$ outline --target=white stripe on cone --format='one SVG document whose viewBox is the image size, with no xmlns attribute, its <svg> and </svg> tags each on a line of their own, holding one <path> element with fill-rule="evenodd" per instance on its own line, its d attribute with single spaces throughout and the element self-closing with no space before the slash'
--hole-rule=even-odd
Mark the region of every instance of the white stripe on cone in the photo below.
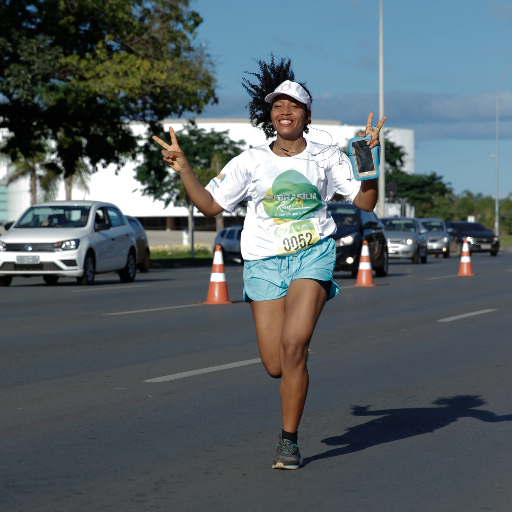
<svg viewBox="0 0 512 512">
<path fill-rule="evenodd" d="M 212 273 L 211 276 L 210 282 L 226 282 L 226 278 L 224 273 Z"/>
<path fill-rule="evenodd" d="M 213 264 L 223 264 L 223 260 L 222 251 L 215 251 L 213 262 Z"/>
<path fill-rule="evenodd" d="M 372 270 L 371 263 L 369 262 L 360 262 L 359 266 L 359 270 Z"/>
<path fill-rule="evenodd" d="M 464 263 L 470 263 L 471 261 L 470 257 L 468 256 L 462 256 L 461 258 L 461 262 Z"/>
<path fill-rule="evenodd" d="M 469 252 L 469 249 L 468 244 L 469 243 L 465 242 L 464 241 L 463 246 L 462 252 Z"/>
<path fill-rule="evenodd" d="M 363 245 L 362 249 L 361 256 L 370 256 L 369 254 L 369 250 L 368 245 Z"/>
</svg>

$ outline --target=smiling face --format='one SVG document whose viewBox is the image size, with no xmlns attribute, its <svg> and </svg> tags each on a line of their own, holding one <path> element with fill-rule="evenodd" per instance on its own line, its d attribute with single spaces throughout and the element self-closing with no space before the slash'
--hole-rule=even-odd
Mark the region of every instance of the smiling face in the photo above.
<svg viewBox="0 0 512 512">
<path fill-rule="evenodd" d="M 272 123 L 279 136 L 287 140 L 295 140 L 303 136 L 304 128 L 312 112 L 306 110 L 306 106 L 302 103 L 289 96 L 283 94 L 276 97 L 273 102 L 271 112 L 271 117 Z"/>
</svg>

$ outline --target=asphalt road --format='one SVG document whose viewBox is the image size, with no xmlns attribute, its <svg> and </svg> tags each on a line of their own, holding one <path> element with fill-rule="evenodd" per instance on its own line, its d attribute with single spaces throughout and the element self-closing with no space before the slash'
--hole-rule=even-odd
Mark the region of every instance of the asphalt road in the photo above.
<svg viewBox="0 0 512 512">
<path fill-rule="evenodd" d="M 260 362 L 165 381 L 162 377 L 256 359 L 258 355 L 250 307 L 241 302 L 242 268 L 230 265 L 226 270 L 232 306 L 196 305 L 206 298 L 210 268 L 161 270 L 138 275 L 135 283 L 123 286 L 114 275 L 101 276 L 91 288 L 64 281 L 54 287 L 44 286 L 42 279 L 15 279 L 11 288 L 0 288 L 0 511 L 198 511 L 328 510 L 387 512 L 512 510 L 511 466 L 512 406 L 510 391 L 512 364 L 511 306 L 512 253 L 501 252 L 496 259 L 486 255 L 473 255 L 475 277 L 457 278 L 458 259 L 429 259 L 428 265 L 391 264 L 389 277 L 376 280 L 375 288 L 353 288 L 355 280 L 342 273 L 337 279 L 341 294 L 327 304 L 313 338 L 309 365 L 311 385 L 298 440 L 306 465 L 298 471 L 278 471 L 270 469 L 280 428 L 279 382 L 268 377 Z"/>
</svg>

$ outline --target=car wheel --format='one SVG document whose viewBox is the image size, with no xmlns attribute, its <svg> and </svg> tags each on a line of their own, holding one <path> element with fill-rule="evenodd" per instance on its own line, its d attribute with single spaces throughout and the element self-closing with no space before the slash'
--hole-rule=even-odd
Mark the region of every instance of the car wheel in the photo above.
<svg viewBox="0 0 512 512">
<path fill-rule="evenodd" d="M 443 258 L 450 258 L 450 252 L 448 251 L 443 253 Z"/>
<path fill-rule="evenodd" d="M 95 262 L 93 254 L 90 251 L 86 256 L 84 262 L 84 271 L 83 275 L 77 278 L 77 283 L 80 284 L 90 285 L 94 282 L 95 276 Z"/>
<path fill-rule="evenodd" d="M 134 281 L 136 273 L 136 262 L 134 252 L 131 250 L 128 256 L 126 265 L 123 269 L 119 271 L 119 275 L 120 279 L 123 283 L 129 283 Z"/>
<path fill-rule="evenodd" d="M 414 264 L 418 264 L 419 262 L 419 247 L 411 260 L 413 265 Z"/>
<path fill-rule="evenodd" d="M 492 256 L 497 256 L 498 252 L 499 251 L 491 251 L 490 254 Z"/>
<path fill-rule="evenodd" d="M 383 260 L 383 264 L 381 267 L 377 267 L 375 271 L 376 277 L 386 277 L 388 273 L 389 261 L 388 255 L 388 251 L 386 249 L 384 252 Z"/>
<path fill-rule="evenodd" d="M 49 275 L 44 275 L 43 278 L 46 284 L 51 286 L 56 285 L 59 279 L 59 276 Z"/>
<path fill-rule="evenodd" d="M 143 261 L 138 267 L 140 271 L 140 272 L 145 273 L 149 271 L 150 267 L 150 255 L 149 250 L 146 250 L 146 252 Z"/>
<path fill-rule="evenodd" d="M 357 277 L 358 271 L 359 270 L 352 270 L 351 273 L 352 277 L 355 278 Z"/>
<path fill-rule="evenodd" d="M 10 286 L 10 285 L 12 281 L 13 277 L 9 275 L 5 275 L 7 276 L 0 276 L 0 286 Z"/>
<path fill-rule="evenodd" d="M 421 255 L 420 258 L 422 264 L 428 263 L 427 262 L 427 260 L 428 254 L 426 250 L 425 251 L 424 255 Z"/>
</svg>

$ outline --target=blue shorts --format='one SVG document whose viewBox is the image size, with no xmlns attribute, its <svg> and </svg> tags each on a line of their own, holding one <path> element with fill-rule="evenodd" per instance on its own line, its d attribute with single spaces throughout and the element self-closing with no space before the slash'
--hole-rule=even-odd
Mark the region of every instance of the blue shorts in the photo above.
<svg viewBox="0 0 512 512">
<path fill-rule="evenodd" d="M 245 260 L 244 265 L 244 283 L 243 298 L 245 302 L 255 301 L 274 300 L 285 296 L 291 282 L 296 279 L 311 279 L 330 283 L 329 300 L 339 293 L 339 288 L 333 280 L 333 273 L 336 257 L 336 245 L 333 239 L 328 238 L 320 241 L 310 248 L 304 249 L 290 255 L 278 256 L 257 260 Z"/>
</svg>

